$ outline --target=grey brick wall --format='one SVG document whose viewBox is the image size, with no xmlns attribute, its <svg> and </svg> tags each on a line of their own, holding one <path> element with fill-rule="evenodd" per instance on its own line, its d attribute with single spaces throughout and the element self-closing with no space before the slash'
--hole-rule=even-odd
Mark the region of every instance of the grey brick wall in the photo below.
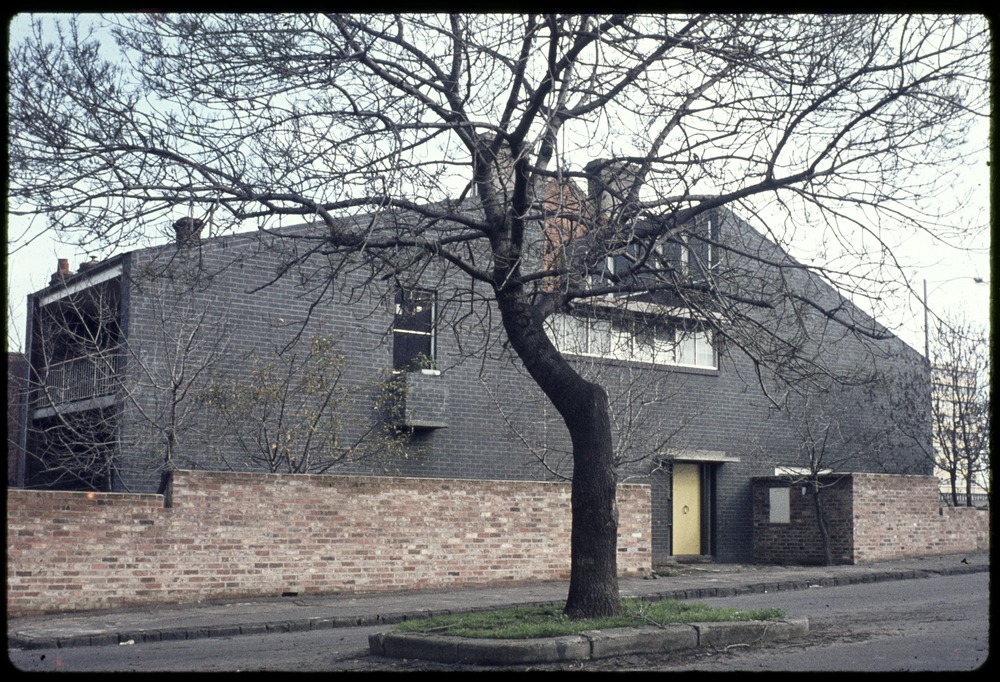
<svg viewBox="0 0 1000 682">
<path fill-rule="evenodd" d="M 318 254 L 305 257 L 303 244 L 289 239 L 237 236 L 206 240 L 184 248 L 165 246 L 132 253 L 129 273 L 128 324 L 132 359 L 129 372 L 139 380 L 139 357 L 158 366 L 170 354 L 165 339 L 207 309 L 211 332 L 227 330 L 227 351 L 212 369 L 238 376 L 247 371 L 247 358 L 292 341 L 297 334 L 333 336 L 349 359 L 344 379 L 358 386 L 358 399 L 351 416 L 362 421 L 372 416 L 372 377 L 387 377 L 391 361 L 392 288 L 389 282 L 370 279 L 361 264 L 333 262 Z M 483 319 L 500 320 L 497 314 L 465 302 L 444 305 L 437 337 L 441 410 L 448 427 L 417 430 L 409 457 L 375 471 L 359 463 L 336 470 L 340 473 L 388 473 L 405 476 L 525 480 L 548 480 L 572 474 L 569 441 L 563 424 L 494 330 L 484 328 Z M 714 554 L 719 561 L 746 561 L 752 554 L 751 477 L 773 474 L 775 465 L 802 463 L 795 422 L 778 414 L 760 388 L 755 365 L 733 342 L 721 345 L 718 372 L 635 365 L 623 362 L 579 362 L 582 371 L 599 376 L 614 400 L 634 378 L 649 401 L 638 416 L 619 413 L 616 424 L 633 423 L 629 453 L 695 450 L 717 451 L 740 460 L 715 465 Z M 925 371 L 918 355 L 896 339 L 866 344 L 825 325 L 815 341 L 830 345 L 829 359 L 840 368 L 875 365 L 889 375 Z M 120 489 L 152 493 L 158 488 L 162 447 L 133 409 L 124 421 Z M 207 469 L 242 468 L 237 454 L 206 436 L 211 419 L 195 410 L 176 466 Z M 843 429 L 863 431 L 889 401 L 887 386 L 878 390 L 852 391 L 827 396 L 842 415 Z M 912 446 L 900 440 L 875 457 L 847 463 L 853 470 L 927 474 L 930 468 Z M 468 294 L 467 281 L 430 269 L 420 284 L 437 289 L 443 302 Z M 654 463 L 646 459 L 621 466 L 620 481 L 646 482 Z M 153 414 L 161 410 L 150 392 L 138 401 Z M 812 284 L 800 270 L 795 272 L 804 287 Z M 777 385 L 765 369 L 764 385 Z M 291 257 L 303 260 L 284 271 Z"/>
</svg>

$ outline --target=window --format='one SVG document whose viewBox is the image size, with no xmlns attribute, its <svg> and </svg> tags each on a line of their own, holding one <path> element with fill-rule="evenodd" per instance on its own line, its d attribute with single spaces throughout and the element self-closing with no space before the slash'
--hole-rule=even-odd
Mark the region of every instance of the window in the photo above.
<svg viewBox="0 0 1000 682">
<path fill-rule="evenodd" d="M 710 333 L 706 330 L 677 330 L 677 353 L 676 364 L 703 367 L 716 367 L 714 349 L 711 342 Z"/>
<path fill-rule="evenodd" d="M 680 365 L 710 369 L 717 369 L 717 360 L 711 331 L 703 328 L 682 326 L 680 322 L 664 322 L 641 314 L 623 321 L 596 316 L 588 318 L 560 314 L 550 317 L 546 323 L 549 337 L 562 353 L 665 365 Z"/>
<path fill-rule="evenodd" d="M 694 249 L 694 252 L 689 256 L 689 260 L 697 260 L 696 268 L 701 271 L 711 270 L 715 265 L 715 256 L 712 252 L 712 244 L 710 240 L 715 238 L 711 220 L 708 220 L 698 227 L 699 240 L 696 248 L 688 240 L 686 243 L 688 249 Z"/>
<path fill-rule="evenodd" d="M 410 370 L 420 368 L 422 363 L 432 360 L 435 356 L 434 342 L 435 300 L 434 292 L 422 290 L 398 290 L 395 300 L 395 315 L 393 327 L 393 367 L 398 370 Z"/>
<path fill-rule="evenodd" d="M 718 239 L 718 230 L 710 219 L 696 225 L 692 230 L 667 239 L 654 245 L 654 250 L 660 258 L 660 262 L 665 265 L 672 264 L 681 276 L 696 278 L 706 274 L 716 266 L 717 255 L 714 251 L 712 241 Z"/>
</svg>

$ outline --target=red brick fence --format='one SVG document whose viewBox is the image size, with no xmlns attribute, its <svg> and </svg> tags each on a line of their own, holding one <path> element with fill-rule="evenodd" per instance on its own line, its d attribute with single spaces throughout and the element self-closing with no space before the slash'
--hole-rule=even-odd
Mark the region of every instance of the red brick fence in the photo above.
<svg viewBox="0 0 1000 682">
<path fill-rule="evenodd" d="M 569 573 L 570 485 L 558 483 L 175 471 L 170 508 L 159 495 L 8 490 L 7 615 L 260 596 L 416 589 L 515 581 L 566 579 Z M 649 486 L 619 485 L 619 572 L 624 575 L 647 574 L 651 569 Z"/>
<path fill-rule="evenodd" d="M 853 473 L 821 477 L 823 509 L 829 531 L 831 548 L 835 564 L 867 563 L 905 557 L 989 550 L 989 509 L 941 507 L 937 482 L 933 476 L 913 476 Z M 821 564 L 824 556 L 813 497 L 808 484 L 787 476 L 753 478 L 754 540 L 754 560 L 759 563 L 796 564 Z"/>
</svg>

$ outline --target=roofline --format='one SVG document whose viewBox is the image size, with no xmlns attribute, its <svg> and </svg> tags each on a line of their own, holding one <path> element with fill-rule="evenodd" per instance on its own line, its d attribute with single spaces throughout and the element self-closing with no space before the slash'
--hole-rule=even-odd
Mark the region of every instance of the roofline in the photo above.
<svg viewBox="0 0 1000 682">
<path fill-rule="evenodd" d="M 67 297 L 91 287 L 119 276 L 123 273 L 126 257 L 130 254 L 126 253 L 114 256 L 99 263 L 84 272 L 78 272 L 65 280 L 52 284 L 41 290 L 29 295 L 37 301 L 39 306 L 44 306 Z"/>
</svg>

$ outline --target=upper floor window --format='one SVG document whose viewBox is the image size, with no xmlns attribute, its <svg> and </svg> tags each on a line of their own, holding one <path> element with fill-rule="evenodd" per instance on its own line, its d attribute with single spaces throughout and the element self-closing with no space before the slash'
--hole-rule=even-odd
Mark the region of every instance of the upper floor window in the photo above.
<svg viewBox="0 0 1000 682">
<path fill-rule="evenodd" d="M 713 369 L 717 369 L 717 358 L 711 330 L 678 321 L 665 322 L 646 315 L 635 315 L 621 321 L 597 316 L 586 317 L 558 314 L 546 320 L 548 334 L 558 349 L 563 353 L 610 359 Z"/>
<path fill-rule="evenodd" d="M 414 289 L 410 290 L 402 289 L 396 292 L 395 305 L 395 314 L 393 326 L 393 367 L 398 370 L 410 370 L 420 368 L 423 363 L 431 362 L 435 356 L 435 294 L 431 291 Z"/>
<path fill-rule="evenodd" d="M 712 220 L 706 220 L 695 226 L 691 232 L 685 232 L 673 237 L 659 241 L 653 246 L 662 266 L 673 266 L 681 277 L 696 278 L 706 274 L 716 267 L 718 255 L 714 251 L 712 242 L 718 239 L 718 229 Z"/>
<path fill-rule="evenodd" d="M 717 368 L 717 363 L 715 351 L 712 341 L 712 336 L 709 330 L 685 330 L 678 333 L 676 347 L 676 364 L 680 365 L 710 368 Z"/>
</svg>

